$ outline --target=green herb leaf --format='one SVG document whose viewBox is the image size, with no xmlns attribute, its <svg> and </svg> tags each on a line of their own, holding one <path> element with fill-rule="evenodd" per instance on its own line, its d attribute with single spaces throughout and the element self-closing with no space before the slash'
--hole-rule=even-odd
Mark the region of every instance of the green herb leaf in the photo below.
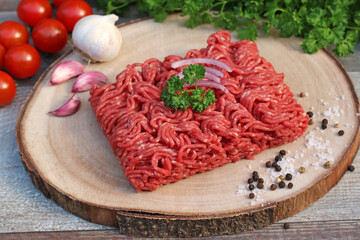
<svg viewBox="0 0 360 240">
<path fill-rule="evenodd" d="M 140 12 L 151 15 L 155 21 L 160 22 L 164 21 L 170 13 L 178 12 L 183 16 L 188 16 L 185 26 L 189 28 L 194 28 L 204 23 L 212 23 L 215 27 L 238 32 L 237 33 L 240 39 L 256 40 L 258 33 L 258 29 L 255 25 L 261 25 L 264 32 L 268 34 L 271 26 L 280 31 L 280 37 L 286 37 L 295 36 L 304 38 L 302 47 L 305 52 L 311 53 L 315 52 L 324 47 L 335 46 L 334 53 L 342 55 L 353 53 L 353 48 L 359 41 L 359 37 L 349 40 L 352 31 L 360 31 L 360 4 L 359 0 L 271 0 L 208 0 L 202 1 L 188 0 L 95 0 L 98 8 L 103 9 L 108 13 L 112 12 L 119 15 L 126 14 L 131 6 L 135 6 Z"/>
<path fill-rule="evenodd" d="M 167 84 L 169 92 L 174 94 L 179 91 L 183 91 L 183 80 L 182 80 L 178 77 L 180 76 L 174 75 L 167 81 Z"/>
<path fill-rule="evenodd" d="M 255 24 L 251 22 L 250 22 L 245 25 L 247 26 L 239 29 L 238 28 L 237 34 L 240 39 L 249 39 L 247 40 L 255 41 L 257 37 L 257 29 Z"/>
<path fill-rule="evenodd" d="M 201 112 L 213 104 L 216 100 L 214 92 L 210 89 L 205 92 L 202 88 L 197 88 L 196 81 L 204 78 L 206 70 L 204 66 L 200 65 L 191 64 L 183 69 L 184 78 L 180 79 L 178 75 L 173 75 L 167 82 L 167 87 L 162 90 L 161 98 L 164 102 L 165 106 L 169 107 L 173 109 L 185 111 L 190 105 L 196 112 Z M 182 85 L 186 82 L 189 84 L 195 84 L 195 89 L 184 90 Z"/>
<path fill-rule="evenodd" d="M 189 84 L 194 84 L 196 80 L 200 80 L 204 78 L 206 69 L 205 68 L 204 66 L 196 64 L 192 64 L 187 67 L 183 69 L 184 81 L 188 83 Z"/>
</svg>

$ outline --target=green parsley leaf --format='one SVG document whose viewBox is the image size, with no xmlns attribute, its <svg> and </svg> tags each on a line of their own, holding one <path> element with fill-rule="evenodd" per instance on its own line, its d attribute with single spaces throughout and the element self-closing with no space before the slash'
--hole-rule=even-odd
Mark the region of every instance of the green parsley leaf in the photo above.
<svg viewBox="0 0 360 240">
<path fill-rule="evenodd" d="M 358 26 L 360 26 L 360 11 L 357 11 L 354 15 L 354 23 Z"/>
<path fill-rule="evenodd" d="M 175 94 L 176 92 L 183 91 L 183 82 L 178 75 L 173 75 L 167 82 L 167 89 L 168 89 L 170 93 Z"/>
<path fill-rule="evenodd" d="M 355 30 L 351 31 L 348 31 L 344 40 L 337 44 L 335 49 L 334 50 L 335 53 L 340 56 L 345 56 L 349 54 L 354 52 L 354 48 L 357 41 L 358 43 L 359 37 L 359 30 Z"/>
<path fill-rule="evenodd" d="M 216 97 L 214 92 L 212 91 L 214 90 L 209 89 L 211 90 L 208 90 L 206 91 L 204 96 L 203 103 L 206 107 L 206 108 L 211 105 L 216 101 Z"/>
<path fill-rule="evenodd" d="M 271 24 L 268 22 L 264 22 L 262 25 L 263 32 L 267 35 L 271 34 L 270 33 Z"/>
<path fill-rule="evenodd" d="M 360 30 L 360 5 L 359 0 L 244 0 L 207 0 L 201 1 L 189 0 L 95 0 L 98 8 L 103 9 L 108 13 L 112 12 L 120 16 L 126 14 L 133 5 L 143 14 L 149 14 L 158 22 L 162 22 L 167 18 L 168 14 L 175 13 L 179 13 L 183 16 L 189 17 L 184 25 L 189 28 L 194 28 L 203 23 L 212 24 L 216 27 L 237 32 L 239 38 L 243 39 L 256 40 L 258 33 L 256 25 L 261 25 L 264 32 L 268 34 L 271 26 L 280 31 L 280 36 L 285 37 L 296 36 L 304 38 L 302 46 L 305 52 L 312 53 L 324 47 L 335 46 L 334 52 L 342 55 L 352 53 L 354 44 L 358 43 L 360 38 L 351 42 L 347 37 L 348 32 Z"/>
<path fill-rule="evenodd" d="M 203 89 L 199 88 L 198 88 L 193 91 L 192 92 L 191 96 L 192 100 L 191 106 L 195 111 L 200 112 L 201 112 L 208 108 L 208 106 L 212 105 L 216 100 L 214 92 L 210 89 L 205 92 Z"/>
<path fill-rule="evenodd" d="M 195 64 L 190 64 L 189 66 L 184 68 L 183 71 L 184 78 L 180 79 L 178 75 L 173 75 L 167 82 L 167 87 L 162 90 L 161 98 L 164 102 L 165 106 L 173 109 L 185 111 L 190 105 L 196 112 L 201 112 L 213 104 L 216 100 L 214 92 L 210 89 L 205 92 L 202 88 L 197 88 L 196 81 L 204 78 L 206 70 L 204 66 Z M 195 84 L 195 89 L 184 90 L 182 85 L 186 82 L 189 84 Z"/>
<path fill-rule="evenodd" d="M 196 64 L 192 64 L 187 67 L 183 69 L 184 81 L 188 83 L 189 84 L 194 84 L 196 80 L 199 80 L 204 78 L 206 69 L 201 65 Z"/>
<path fill-rule="evenodd" d="M 310 9 L 310 11 L 307 16 L 306 14 L 306 19 L 307 23 L 311 25 L 311 26 L 320 27 L 324 27 L 328 25 L 326 21 L 325 20 L 326 10 L 323 9 L 319 7 L 315 7 L 317 8 Z"/>
<path fill-rule="evenodd" d="M 245 25 L 247 26 L 239 29 L 238 28 L 237 34 L 240 39 L 247 39 L 253 41 L 255 41 L 257 37 L 257 29 L 255 24 L 251 22 L 250 22 Z"/>
</svg>

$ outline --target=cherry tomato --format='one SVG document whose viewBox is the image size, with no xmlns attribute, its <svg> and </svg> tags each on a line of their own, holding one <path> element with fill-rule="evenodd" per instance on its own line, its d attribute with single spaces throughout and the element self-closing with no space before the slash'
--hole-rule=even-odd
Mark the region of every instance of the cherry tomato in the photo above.
<svg viewBox="0 0 360 240">
<path fill-rule="evenodd" d="M 53 53 L 57 52 L 64 48 L 67 42 L 68 38 L 68 33 L 64 25 L 59 21 L 55 19 L 44 19 L 35 26 L 32 32 L 32 38 L 34 43 L 37 48 L 44 52 Z"/>
<path fill-rule="evenodd" d="M 29 41 L 29 34 L 25 26 L 17 22 L 13 21 L 6 21 L 0 24 L 0 44 L 6 49 L 7 49 L 17 44 L 28 43 Z"/>
<path fill-rule="evenodd" d="M 32 46 L 28 44 L 22 44 L 11 47 L 5 54 L 4 59 L 4 65 L 6 69 L 13 77 L 20 78 L 28 78 L 36 73 L 40 66 L 40 55 L 38 51 Z"/>
<path fill-rule="evenodd" d="M 0 71 L 0 106 L 4 106 L 8 104 L 12 101 L 16 94 L 16 86 L 14 81 L 12 77 L 8 74 L 6 72 Z"/>
<path fill-rule="evenodd" d="M 5 53 L 5 51 L 6 51 L 4 47 L 0 44 L 0 71 L 2 69 L 3 65 L 3 61 Z"/>
<path fill-rule="evenodd" d="M 82 0 L 74 0 L 70 1 L 65 1 L 61 4 L 57 10 L 56 14 L 56 18 L 64 24 L 68 31 L 72 31 L 77 21 L 86 16 L 93 14 L 93 13 L 92 9 L 88 3 Z"/>
<path fill-rule="evenodd" d="M 53 0 L 53 2 L 55 6 L 55 8 L 57 8 L 65 1 L 69 1 L 67 0 Z"/>
<path fill-rule="evenodd" d="M 34 27 L 37 23 L 46 18 L 51 18 L 52 16 L 52 8 L 50 3 L 46 0 L 22 0 L 19 4 L 17 9 L 17 13 L 20 20 L 26 24 L 30 25 L 30 26 Z"/>
</svg>

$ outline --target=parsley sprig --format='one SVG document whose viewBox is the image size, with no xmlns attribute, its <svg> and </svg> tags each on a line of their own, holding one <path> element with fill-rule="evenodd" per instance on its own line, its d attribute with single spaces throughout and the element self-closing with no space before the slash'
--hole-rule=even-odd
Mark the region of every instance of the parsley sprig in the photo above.
<svg viewBox="0 0 360 240">
<path fill-rule="evenodd" d="M 169 107 L 173 109 L 185 111 L 190 105 L 192 109 L 198 112 L 201 112 L 206 109 L 215 102 L 216 98 L 214 92 L 210 89 L 205 92 L 203 89 L 197 86 L 197 80 L 200 80 L 204 78 L 206 70 L 204 66 L 195 64 L 191 64 L 183 69 L 183 73 L 184 77 L 182 78 L 176 75 L 171 76 L 171 77 L 167 82 L 167 87 L 162 90 L 161 98 L 164 102 L 165 106 Z M 189 84 L 195 84 L 195 89 L 184 90 L 184 84 L 185 82 Z"/>
<path fill-rule="evenodd" d="M 307 53 L 313 53 L 322 48 L 331 48 L 338 56 L 345 56 L 354 52 L 354 47 L 360 40 L 360 0 L 207 0 L 201 1 L 189 0 L 96 0 L 99 8 L 106 9 L 108 13 L 113 12 L 119 15 L 126 13 L 127 8 L 132 5 L 136 6 L 140 13 L 150 14 L 158 22 L 164 21 L 169 13 L 178 12 L 190 17 L 185 24 L 188 28 L 194 28 L 199 25 L 205 23 L 212 23 L 216 27 L 237 32 L 239 38 L 243 39 L 256 40 L 258 33 L 258 25 L 261 24 L 264 32 L 268 35 L 272 26 L 280 31 L 280 36 L 285 37 L 295 36 L 304 38 L 301 48 Z"/>
</svg>

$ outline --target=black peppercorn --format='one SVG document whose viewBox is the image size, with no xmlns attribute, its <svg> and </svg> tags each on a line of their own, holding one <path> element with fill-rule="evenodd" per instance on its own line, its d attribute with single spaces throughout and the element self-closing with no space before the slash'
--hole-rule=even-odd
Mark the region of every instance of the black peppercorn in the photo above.
<svg viewBox="0 0 360 240">
<path fill-rule="evenodd" d="M 275 169 L 278 173 L 279 172 L 283 169 L 278 165 L 275 167 Z"/>
<path fill-rule="evenodd" d="M 281 154 L 282 156 L 286 155 L 286 151 L 284 150 L 280 150 L 279 154 L 280 152 L 280 156 Z"/>
<path fill-rule="evenodd" d="M 257 184 L 257 188 L 262 189 L 264 187 L 263 183 L 258 182 L 260 183 Z"/>
<path fill-rule="evenodd" d="M 281 156 L 277 155 L 275 158 L 275 162 L 277 162 L 281 160 Z"/>
<path fill-rule="evenodd" d="M 308 110 L 307 114 L 310 118 L 313 117 L 313 112 L 309 111 Z"/>
<path fill-rule="evenodd" d="M 292 181 L 292 175 L 289 173 L 287 173 L 285 177 L 285 179 L 290 181 L 291 179 Z"/>
<path fill-rule="evenodd" d="M 276 184 L 272 184 L 270 187 L 271 190 L 273 191 L 277 189 L 277 185 Z"/>
<path fill-rule="evenodd" d="M 254 190 L 255 188 L 256 187 L 252 184 L 248 184 L 250 185 L 248 187 L 250 191 Z"/>
<path fill-rule="evenodd" d="M 258 175 L 253 175 L 252 179 L 255 181 L 258 181 L 259 177 Z"/>
<path fill-rule="evenodd" d="M 280 188 L 284 188 L 286 184 L 284 183 L 286 182 L 283 181 L 279 182 L 279 186 Z"/>
<path fill-rule="evenodd" d="M 264 179 L 263 178 L 259 178 L 258 181 L 258 183 L 264 183 Z"/>
<path fill-rule="evenodd" d="M 288 188 L 291 189 L 293 188 L 293 183 L 291 182 L 288 183 Z"/>
<path fill-rule="evenodd" d="M 279 165 L 275 162 L 273 162 L 272 165 L 272 167 L 277 168 L 275 167 Z"/>
<path fill-rule="evenodd" d="M 356 168 L 352 165 L 351 164 L 348 168 L 348 172 L 349 171 L 353 172 L 355 169 Z"/>
<path fill-rule="evenodd" d="M 328 120 L 327 119 L 323 119 L 322 122 L 322 124 L 328 124 Z"/>
<path fill-rule="evenodd" d="M 255 195 L 254 193 L 250 193 L 249 196 L 250 199 L 252 199 L 256 196 Z"/>
<path fill-rule="evenodd" d="M 253 178 L 249 178 L 248 181 L 249 185 L 250 184 L 254 182 Z"/>
<path fill-rule="evenodd" d="M 323 123 L 321 125 L 321 129 L 326 129 L 327 128 L 327 124 Z"/>
<path fill-rule="evenodd" d="M 259 175 L 257 171 L 253 171 L 252 175 L 254 176 L 255 175 Z"/>
<path fill-rule="evenodd" d="M 339 132 L 338 130 L 338 135 L 341 136 L 345 135 L 344 134 L 344 130 L 340 130 Z"/>
<path fill-rule="evenodd" d="M 271 168 L 272 163 L 270 162 L 272 161 L 267 161 L 266 163 L 266 167 L 269 168 Z"/>
<path fill-rule="evenodd" d="M 284 229 L 289 229 L 290 228 L 290 224 L 288 223 L 284 223 Z"/>
</svg>

